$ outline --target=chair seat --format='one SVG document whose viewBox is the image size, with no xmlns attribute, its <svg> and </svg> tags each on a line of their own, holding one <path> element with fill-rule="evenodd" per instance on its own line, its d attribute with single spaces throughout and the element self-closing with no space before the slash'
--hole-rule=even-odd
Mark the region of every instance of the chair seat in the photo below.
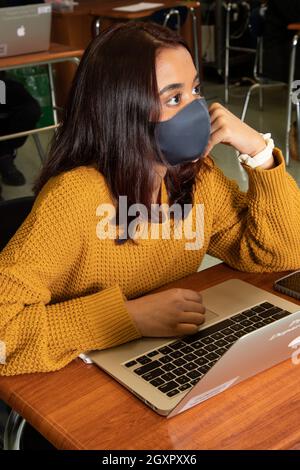
<svg viewBox="0 0 300 470">
<path fill-rule="evenodd" d="M 270 78 L 262 76 L 258 76 L 260 77 L 257 77 L 257 82 L 262 85 L 270 85 L 274 86 L 279 85 L 286 86 L 288 85 L 284 82 L 279 81 L 270 79 Z"/>
</svg>

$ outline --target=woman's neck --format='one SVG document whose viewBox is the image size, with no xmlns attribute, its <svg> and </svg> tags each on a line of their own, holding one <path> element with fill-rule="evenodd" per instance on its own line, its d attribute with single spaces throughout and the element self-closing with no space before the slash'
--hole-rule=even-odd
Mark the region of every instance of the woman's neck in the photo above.
<svg viewBox="0 0 300 470">
<path fill-rule="evenodd" d="M 160 205 L 161 193 L 161 187 L 162 181 L 166 175 L 167 169 L 164 165 L 157 165 L 155 168 L 155 175 L 156 173 L 155 184 L 154 189 L 152 195 L 152 203 L 159 203 Z"/>
</svg>

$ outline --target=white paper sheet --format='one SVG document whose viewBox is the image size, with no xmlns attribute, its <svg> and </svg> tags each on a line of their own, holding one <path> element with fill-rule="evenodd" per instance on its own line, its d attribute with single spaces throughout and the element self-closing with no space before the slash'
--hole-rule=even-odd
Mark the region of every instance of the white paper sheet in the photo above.
<svg viewBox="0 0 300 470">
<path fill-rule="evenodd" d="M 132 12 L 136 12 L 145 10 L 159 7 L 165 5 L 162 3 L 155 3 L 142 2 L 122 7 L 117 7 L 112 9 L 116 11 Z"/>
</svg>

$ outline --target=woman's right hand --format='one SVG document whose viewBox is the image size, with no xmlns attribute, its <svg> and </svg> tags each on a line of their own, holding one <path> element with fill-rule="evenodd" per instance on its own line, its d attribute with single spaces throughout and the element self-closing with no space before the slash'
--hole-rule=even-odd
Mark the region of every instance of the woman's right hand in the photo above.
<svg viewBox="0 0 300 470">
<path fill-rule="evenodd" d="M 161 292 L 145 296 L 125 302 L 128 312 L 136 325 L 142 336 L 151 337 L 172 337 L 193 334 L 197 332 L 199 327 L 205 320 L 205 308 L 202 303 L 202 296 L 198 292 L 188 289 L 174 288 Z"/>
</svg>

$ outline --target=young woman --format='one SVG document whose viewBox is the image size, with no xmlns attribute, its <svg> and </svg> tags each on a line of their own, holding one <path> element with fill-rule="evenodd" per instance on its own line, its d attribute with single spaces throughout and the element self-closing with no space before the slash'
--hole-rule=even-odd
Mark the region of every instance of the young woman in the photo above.
<svg viewBox="0 0 300 470">
<path fill-rule="evenodd" d="M 6 347 L 6 363 L 0 366 L 0 375 L 58 370 L 84 351 L 110 347 L 144 336 L 175 336 L 195 333 L 206 317 L 200 293 L 187 289 L 172 289 L 156 294 L 148 294 L 151 290 L 196 271 L 206 252 L 218 257 L 236 269 L 257 272 L 300 268 L 300 194 L 296 182 L 287 174 L 281 152 L 271 147 L 270 141 L 243 123 L 220 105 L 214 103 L 208 111 L 200 94 L 199 80 L 189 51 L 184 42 L 169 30 L 153 24 L 130 23 L 116 26 L 97 37 L 87 49 L 75 78 L 63 122 L 53 143 L 48 160 L 35 186 L 37 197 L 31 213 L 0 256 L 0 339 Z M 242 193 L 236 183 L 227 179 L 208 155 L 217 143 L 229 144 L 240 152 L 249 176 L 249 191 Z M 188 211 L 170 218 L 170 236 L 163 236 L 162 228 L 168 219 L 156 212 L 156 219 L 150 218 L 152 204 L 176 205 Z M 192 234 L 203 232 L 200 244 L 189 247 L 189 235 L 176 236 L 177 223 L 192 220 Z M 138 221 L 144 223 L 148 237 L 138 237 L 138 225 L 131 210 L 134 204 L 148 212 Z M 102 223 L 111 208 L 116 208 L 116 217 L 111 220 L 110 228 L 116 228 L 116 236 L 108 238 Z M 203 208 L 204 224 L 197 225 L 197 207 Z M 121 209 L 121 198 L 126 198 L 128 213 Z"/>
</svg>

